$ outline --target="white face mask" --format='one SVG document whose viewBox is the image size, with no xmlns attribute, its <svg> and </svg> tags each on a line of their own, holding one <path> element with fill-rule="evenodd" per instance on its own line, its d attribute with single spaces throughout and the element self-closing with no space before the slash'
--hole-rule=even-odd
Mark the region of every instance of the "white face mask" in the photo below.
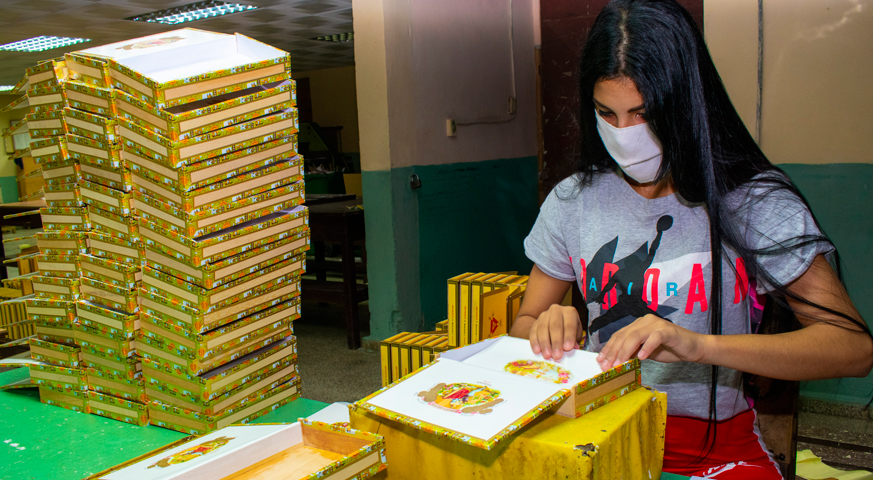
<svg viewBox="0 0 873 480">
<path fill-rule="evenodd" d="M 598 131 L 606 149 L 625 174 L 640 183 L 650 183 L 656 179 L 662 160 L 662 149 L 660 141 L 646 124 L 642 124 L 623 128 L 616 128 L 607 122 L 595 111 Z"/>
</svg>

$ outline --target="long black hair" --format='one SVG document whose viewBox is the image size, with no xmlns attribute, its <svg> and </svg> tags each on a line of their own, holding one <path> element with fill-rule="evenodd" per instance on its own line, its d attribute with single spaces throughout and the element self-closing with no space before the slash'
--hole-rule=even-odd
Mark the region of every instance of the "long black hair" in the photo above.
<svg viewBox="0 0 873 480">
<path fill-rule="evenodd" d="M 711 334 L 720 334 L 722 329 L 722 259 L 728 246 L 743 259 L 749 276 L 771 287 L 770 299 L 783 308 L 767 310 L 780 313 L 769 319 L 781 326 L 776 329 L 784 331 L 797 322 L 786 300 L 790 298 L 848 320 L 870 336 L 868 325 L 845 312 L 838 312 L 797 297 L 763 268 L 758 260 L 761 256 L 778 255 L 815 244 L 833 245 L 825 235 L 804 235 L 767 248 L 755 248 L 747 243 L 739 218 L 741 213 L 726 206 L 731 193 L 754 186 L 759 200 L 776 190 L 784 190 L 796 196 L 811 211 L 807 201 L 787 176 L 767 159 L 746 128 L 732 104 L 709 54 L 702 35 L 689 13 L 674 0 L 614 0 L 602 10 L 592 27 L 580 59 L 580 108 L 581 147 L 576 176 L 580 189 L 590 184 L 596 174 L 615 170 L 616 164 L 607 152 L 597 131 L 593 95 L 594 84 L 602 80 L 631 79 L 643 97 L 646 121 L 661 143 L 663 150 L 662 162 L 656 181 L 670 177 L 679 195 L 690 202 L 703 204 L 708 212 L 713 263 L 710 299 Z M 718 366 L 712 366 L 709 415 L 711 429 L 707 432 L 705 444 L 714 439 Z M 842 279 L 837 256 L 836 273 Z"/>
</svg>

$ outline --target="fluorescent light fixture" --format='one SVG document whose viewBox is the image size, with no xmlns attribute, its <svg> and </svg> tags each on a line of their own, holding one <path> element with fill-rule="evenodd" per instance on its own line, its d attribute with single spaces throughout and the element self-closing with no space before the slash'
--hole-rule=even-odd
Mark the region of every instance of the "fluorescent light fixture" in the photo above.
<svg viewBox="0 0 873 480">
<path fill-rule="evenodd" d="M 253 10 L 258 8 L 256 6 L 212 0 L 208 0 L 172 8 L 162 10 L 125 18 L 127 20 L 173 25 L 236 13 Z"/>
<path fill-rule="evenodd" d="M 16 86 L 14 85 L 0 85 L 0 92 L 8 92 L 14 90 Z"/>
<path fill-rule="evenodd" d="M 9 51 L 38 52 L 67 46 L 90 41 L 90 39 L 80 38 L 74 38 L 50 36 L 40 36 L 3 45 L 0 45 L 0 50 Z"/>
<path fill-rule="evenodd" d="M 349 32 L 347 33 L 335 34 L 333 35 L 319 36 L 311 39 L 313 40 L 333 42 L 342 43 L 352 41 L 354 36 L 353 32 Z"/>
</svg>

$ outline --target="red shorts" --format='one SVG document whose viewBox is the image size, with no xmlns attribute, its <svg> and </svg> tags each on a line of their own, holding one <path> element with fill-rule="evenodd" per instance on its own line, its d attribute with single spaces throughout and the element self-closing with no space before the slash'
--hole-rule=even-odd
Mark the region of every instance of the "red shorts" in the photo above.
<svg viewBox="0 0 873 480">
<path fill-rule="evenodd" d="M 783 480 L 779 468 L 769 455 L 758 431 L 755 412 L 751 409 L 730 419 L 717 422 L 715 445 L 705 458 L 701 458 L 708 421 L 686 417 L 668 416 L 666 424 L 665 451 L 663 471 L 691 477 L 725 480 L 741 479 L 746 480 Z"/>
</svg>

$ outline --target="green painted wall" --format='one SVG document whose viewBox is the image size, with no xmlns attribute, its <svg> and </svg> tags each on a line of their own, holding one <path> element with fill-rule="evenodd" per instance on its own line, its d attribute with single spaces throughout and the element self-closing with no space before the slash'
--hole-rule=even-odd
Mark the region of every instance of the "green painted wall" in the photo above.
<svg viewBox="0 0 873 480">
<path fill-rule="evenodd" d="M 539 210 L 537 194 L 537 157 L 520 158 L 468 163 L 415 167 L 415 173 L 421 178 L 422 188 L 417 190 L 419 213 L 421 309 L 426 329 L 432 329 L 435 323 L 446 318 L 446 279 L 467 271 L 489 272 L 514 270 L 528 274 L 533 264 L 525 257 L 522 243 L 535 222 Z"/>
<path fill-rule="evenodd" d="M 6 176 L 4 177 L 0 177 L 0 189 L 2 189 L 2 203 L 18 202 L 18 189 L 17 178 L 14 176 Z"/>
<path fill-rule="evenodd" d="M 781 168 L 788 173 L 806 197 L 822 227 L 835 244 L 841 257 L 845 284 L 856 306 L 869 325 L 873 320 L 873 284 L 870 280 L 870 273 L 873 269 L 873 175 L 873 164 L 829 164 L 817 165 L 781 164 Z M 873 375 L 863 378 L 852 378 L 822 381 L 804 382 L 802 386 L 802 395 L 810 397 L 844 403 L 866 404 L 873 396 Z"/>
</svg>

